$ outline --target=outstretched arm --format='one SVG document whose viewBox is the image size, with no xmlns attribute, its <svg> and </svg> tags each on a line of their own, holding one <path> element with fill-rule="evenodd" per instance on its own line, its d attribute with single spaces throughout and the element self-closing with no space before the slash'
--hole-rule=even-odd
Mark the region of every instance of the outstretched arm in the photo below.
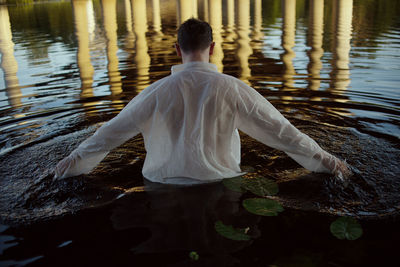
<svg viewBox="0 0 400 267">
<path fill-rule="evenodd" d="M 238 113 L 237 127 L 248 135 L 269 146 L 283 151 L 296 161 L 301 165 L 309 170 L 317 172 L 326 172 L 345 177 L 349 176 L 351 172 L 348 168 L 347 164 L 324 150 L 312 139 L 301 132 L 295 127 L 268 101 L 261 95 L 257 91 L 243 83 L 239 83 L 236 102 Z"/>
<path fill-rule="evenodd" d="M 122 112 L 99 128 L 94 135 L 87 139 L 82 143 L 67 157 L 58 163 L 55 169 L 55 178 L 64 178 L 90 172 L 93 168 L 97 166 L 102 159 L 114 148 L 122 144 L 139 133 L 139 131 L 133 118 L 130 110 L 126 108 Z"/>
</svg>

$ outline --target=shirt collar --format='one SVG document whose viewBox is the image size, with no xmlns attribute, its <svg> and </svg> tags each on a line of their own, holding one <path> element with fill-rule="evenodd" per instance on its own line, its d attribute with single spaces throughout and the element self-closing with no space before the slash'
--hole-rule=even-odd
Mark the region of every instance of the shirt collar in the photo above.
<svg viewBox="0 0 400 267">
<path fill-rule="evenodd" d="M 179 72 L 183 70 L 190 69 L 198 69 L 216 71 L 217 73 L 218 69 L 217 66 L 215 64 L 204 62 L 199 61 L 195 61 L 193 62 L 189 62 L 184 64 L 176 65 L 172 66 L 171 71 L 172 74 Z"/>
</svg>

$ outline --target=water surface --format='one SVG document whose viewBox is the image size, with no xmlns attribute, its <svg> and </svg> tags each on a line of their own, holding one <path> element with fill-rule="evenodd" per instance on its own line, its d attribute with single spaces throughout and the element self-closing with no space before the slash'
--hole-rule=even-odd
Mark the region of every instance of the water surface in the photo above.
<svg viewBox="0 0 400 267">
<path fill-rule="evenodd" d="M 400 1 L 322 0 L 263 0 L 205 0 L 201 1 L 161 0 L 72 0 L 0 5 L 0 51 L 1 55 L 0 94 L 0 214 L 2 223 L 13 225 L 30 224 L 114 202 L 121 193 L 134 192 L 143 186 L 141 170 L 145 155 L 142 137 L 137 136 L 111 153 L 91 174 L 60 181 L 51 181 L 51 171 L 57 162 L 68 154 L 104 122 L 112 118 L 136 95 L 153 82 L 170 74 L 170 66 L 181 63 L 173 48 L 177 26 L 187 18 L 197 17 L 211 23 L 216 46 L 211 61 L 223 72 L 237 77 L 258 90 L 296 126 L 317 141 L 324 149 L 349 162 L 358 171 L 347 188 L 332 183 L 330 175 L 310 173 L 298 165 L 283 153 L 269 148 L 242 134 L 242 164 L 254 168 L 253 174 L 271 177 L 279 183 L 280 192 L 276 198 L 287 208 L 316 211 L 336 215 L 350 215 L 362 218 L 378 218 L 398 215 L 400 208 L 400 92 L 399 88 L 400 52 Z"/>
</svg>

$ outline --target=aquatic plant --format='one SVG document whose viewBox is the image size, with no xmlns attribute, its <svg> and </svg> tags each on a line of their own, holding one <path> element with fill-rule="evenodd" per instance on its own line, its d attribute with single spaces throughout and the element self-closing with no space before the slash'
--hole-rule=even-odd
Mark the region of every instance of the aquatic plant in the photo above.
<svg viewBox="0 0 400 267">
<path fill-rule="evenodd" d="M 242 203 L 242 204 L 246 210 L 254 214 L 264 216 L 277 216 L 279 211 L 280 212 L 284 210 L 280 203 L 276 201 L 270 199 L 262 198 L 248 198 L 250 199 L 245 199 Z"/>
<path fill-rule="evenodd" d="M 270 179 L 260 176 L 253 178 L 246 178 L 242 176 L 225 179 L 223 181 L 224 186 L 233 191 L 243 193 L 249 191 L 258 196 L 263 197 L 275 195 L 278 193 L 278 185 Z M 245 209 L 251 213 L 264 216 L 277 216 L 278 213 L 284 210 L 280 203 L 274 200 L 263 198 L 250 198 L 245 200 L 241 203 Z M 249 228 L 241 229 L 243 228 L 235 228 L 230 225 L 224 225 L 220 220 L 215 223 L 215 230 L 221 235 L 229 239 L 236 240 L 249 240 L 252 238 L 246 234 Z"/>
<path fill-rule="evenodd" d="M 247 233 L 249 229 L 250 228 L 235 228 L 232 226 L 223 224 L 223 222 L 219 221 L 218 220 L 215 224 L 215 228 L 218 233 L 223 236 L 229 239 L 239 241 L 247 241 L 251 239 L 251 238 Z"/>
<path fill-rule="evenodd" d="M 341 217 L 332 222 L 330 226 L 330 230 L 333 235 L 339 239 L 355 240 L 362 236 L 363 232 L 361 225 L 358 222 L 355 218 L 349 217 Z"/>
<path fill-rule="evenodd" d="M 281 213 L 284 209 L 280 203 L 274 200 L 266 198 L 259 198 L 261 197 L 272 196 L 277 194 L 279 190 L 277 183 L 276 183 L 270 179 L 260 176 L 253 178 L 246 178 L 242 176 L 224 179 L 223 184 L 229 189 L 236 192 L 244 193 L 248 191 L 260 197 L 254 198 L 250 198 L 243 200 L 242 204 L 245 209 L 251 213 L 263 216 L 277 216 L 280 211 Z M 339 239 L 355 240 L 362 236 L 363 231 L 361 226 L 356 219 L 349 217 L 341 217 L 331 223 L 330 230 L 333 235 Z M 229 226 L 225 225 L 219 220 L 215 225 L 215 229 L 220 235 L 233 240 L 248 240 L 251 238 L 247 234 L 247 229 L 235 228 L 229 224 Z"/>
<path fill-rule="evenodd" d="M 199 258 L 199 254 L 195 251 L 193 251 L 189 253 L 189 256 L 191 260 L 197 261 Z"/>
</svg>

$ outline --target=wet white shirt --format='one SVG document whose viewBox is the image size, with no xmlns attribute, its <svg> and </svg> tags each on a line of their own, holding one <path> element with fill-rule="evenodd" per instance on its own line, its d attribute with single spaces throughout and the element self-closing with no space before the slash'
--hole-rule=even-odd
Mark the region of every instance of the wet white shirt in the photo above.
<svg viewBox="0 0 400 267">
<path fill-rule="evenodd" d="M 112 149 L 122 144 L 139 133 L 143 135 L 147 154 L 142 171 L 144 177 L 154 182 L 167 183 L 186 183 L 209 182 L 243 174 L 240 168 L 240 141 L 238 129 L 266 145 L 283 151 L 308 170 L 318 172 L 333 172 L 336 165 L 336 158 L 323 150 L 316 142 L 296 128 L 261 95 L 257 91 L 238 79 L 218 72 L 216 66 L 210 63 L 198 62 L 172 66 L 172 74 L 152 84 L 135 97 L 117 116 L 100 127 L 95 134 L 86 140 L 65 159 L 61 165 L 56 168 L 56 176 L 62 178 L 90 172 Z"/>
</svg>

